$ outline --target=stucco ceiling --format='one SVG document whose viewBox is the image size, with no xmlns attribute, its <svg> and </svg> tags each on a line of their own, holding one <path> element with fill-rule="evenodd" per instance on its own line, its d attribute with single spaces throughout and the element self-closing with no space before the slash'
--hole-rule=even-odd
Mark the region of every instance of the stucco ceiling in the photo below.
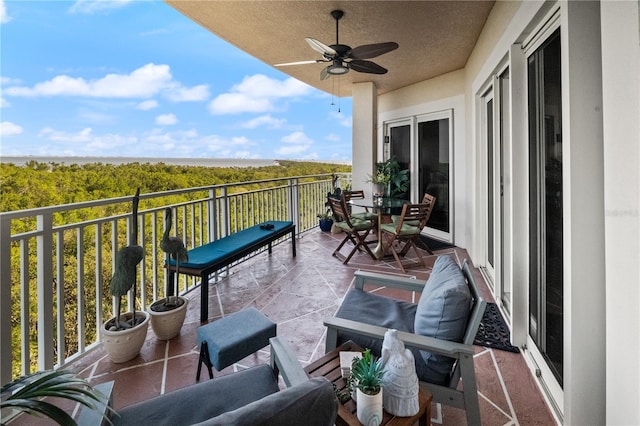
<svg viewBox="0 0 640 426">
<path fill-rule="evenodd" d="M 398 49 L 371 60 L 389 70 L 387 74 L 377 75 L 356 72 L 352 70 L 342 76 L 320 80 L 320 72 L 327 64 L 323 63 L 278 67 L 280 71 L 319 89 L 335 95 L 339 86 L 339 96 L 351 96 L 351 83 L 373 81 L 381 94 L 464 67 L 495 1 L 217 1 L 165 0 L 168 4 L 221 38 L 270 65 L 297 61 L 320 59 L 321 55 L 305 43 L 305 37 L 312 37 L 328 45 L 335 44 L 335 22 L 329 12 L 339 8 L 345 13 L 340 22 L 339 42 L 354 47 L 366 44 L 394 41 L 400 45 Z"/>
</svg>

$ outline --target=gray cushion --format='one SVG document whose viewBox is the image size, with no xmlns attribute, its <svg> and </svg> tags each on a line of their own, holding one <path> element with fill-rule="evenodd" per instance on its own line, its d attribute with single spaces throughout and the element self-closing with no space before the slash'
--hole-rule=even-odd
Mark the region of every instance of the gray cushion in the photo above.
<svg viewBox="0 0 640 426">
<path fill-rule="evenodd" d="M 187 425 L 207 420 L 227 411 L 236 409 L 278 391 L 279 387 L 272 369 L 266 364 L 189 386 L 127 407 L 118 411 L 118 415 L 113 416 L 112 421 L 116 425 Z"/>
<path fill-rule="evenodd" d="M 450 256 L 440 256 L 436 261 L 432 272 L 418 303 L 415 317 L 414 328 L 417 334 L 455 342 L 461 342 L 465 332 L 472 299 L 468 286 L 460 268 Z M 453 362 L 452 358 L 421 351 L 424 362 L 433 373 L 433 377 L 428 381 L 445 383 L 451 370 Z"/>
<path fill-rule="evenodd" d="M 414 334 L 414 322 L 417 305 L 412 303 L 378 295 L 373 293 L 356 289 L 348 291 L 338 311 L 335 316 L 341 318 L 379 326 L 389 329 L 394 329 Z M 338 345 L 351 340 L 363 348 L 369 348 L 375 356 L 381 356 L 382 339 L 354 333 L 340 332 L 338 338 Z M 420 380 L 428 381 L 430 374 L 423 360 L 419 350 L 412 348 L 408 348 L 413 352 L 416 363 L 416 372 Z"/>
<path fill-rule="evenodd" d="M 277 325 L 268 319 L 264 314 L 253 307 L 250 307 L 234 313 L 198 328 L 197 332 L 198 338 L 198 346 L 202 347 L 202 342 L 207 341 L 210 360 L 216 370 L 220 371 L 247 356 L 268 345 L 270 338 L 276 336 Z"/>
<path fill-rule="evenodd" d="M 264 425 L 283 426 L 298 426 L 303 424 L 307 426 L 332 426 L 336 418 L 338 407 L 338 401 L 331 383 L 325 377 L 318 377 L 271 395 L 232 411 L 227 412 L 210 420 L 204 421 L 199 425 L 216 426 L 244 426 Z"/>
</svg>

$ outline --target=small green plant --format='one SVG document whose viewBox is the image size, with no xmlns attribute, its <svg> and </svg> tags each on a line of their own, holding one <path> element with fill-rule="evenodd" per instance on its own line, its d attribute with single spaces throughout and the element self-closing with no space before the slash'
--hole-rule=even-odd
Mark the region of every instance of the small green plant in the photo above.
<svg viewBox="0 0 640 426">
<path fill-rule="evenodd" d="M 385 161 L 376 163 L 376 170 L 375 174 L 369 176 L 368 181 L 386 187 L 390 184 L 391 196 L 395 196 L 403 194 L 408 190 L 409 184 L 409 169 L 402 169 L 394 156 Z"/>
<path fill-rule="evenodd" d="M 108 398 L 99 391 L 95 389 L 85 380 L 77 376 L 72 372 L 64 370 L 56 370 L 54 371 L 43 371 L 21 377 L 1 388 L 2 401 L 0 403 L 0 409 L 14 410 L 32 415 L 42 415 L 51 419 L 61 425 L 76 425 L 75 421 L 68 413 L 52 403 L 42 399 L 46 397 L 55 397 L 70 400 L 81 404 L 96 411 L 102 405 L 108 407 Z M 103 415 L 106 420 L 111 423 L 107 416 Z"/>
<path fill-rule="evenodd" d="M 361 358 L 354 358 L 351 369 L 351 379 L 355 382 L 358 389 L 362 392 L 368 395 L 375 395 L 380 391 L 384 377 L 384 367 L 380 359 L 376 359 L 371 353 L 370 349 L 365 349 Z"/>
<path fill-rule="evenodd" d="M 327 212 L 320 213 L 316 216 L 321 220 L 333 220 L 332 212 L 329 210 L 325 211 Z"/>
</svg>

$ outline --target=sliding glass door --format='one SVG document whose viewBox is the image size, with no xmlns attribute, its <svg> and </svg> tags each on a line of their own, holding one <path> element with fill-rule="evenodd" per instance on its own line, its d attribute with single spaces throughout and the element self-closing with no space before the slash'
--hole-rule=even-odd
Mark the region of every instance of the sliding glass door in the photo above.
<svg viewBox="0 0 640 426">
<path fill-rule="evenodd" d="M 414 202 L 420 202 L 426 192 L 436 197 L 435 205 L 424 231 L 429 236 L 448 242 L 453 242 L 453 188 L 452 181 L 453 171 L 452 154 L 453 147 L 452 110 L 445 111 L 409 117 L 386 123 L 384 127 L 385 142 L 383 146 L 385 159 L 395 157 L 401 167 L 409 170 L 410 186 L 405 198 Z"/>
<path fill-rule="evenodd" d="M 558 29 L 535 51 L 528 58 L 529 158 L 530 273 L 529 292 L 529 334 L 558 383 L 562 386 L 563 376 L 563 183 L 562 134 L 560 37 Z"/>
</svg>

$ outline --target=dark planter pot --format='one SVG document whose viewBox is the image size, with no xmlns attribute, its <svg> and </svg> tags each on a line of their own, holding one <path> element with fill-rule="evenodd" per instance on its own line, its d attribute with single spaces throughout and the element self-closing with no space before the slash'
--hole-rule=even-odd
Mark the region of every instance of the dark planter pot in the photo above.
<svg viewBox="0 0 640 426">
<path fill-rule="evenodd" d="M 319 222 L 319 226 L 321 230 L 325 232 L 329 232 L 331 229 L 333 222 L 333 220 L 329 219 L 320 219 Z"/>
</svg>

